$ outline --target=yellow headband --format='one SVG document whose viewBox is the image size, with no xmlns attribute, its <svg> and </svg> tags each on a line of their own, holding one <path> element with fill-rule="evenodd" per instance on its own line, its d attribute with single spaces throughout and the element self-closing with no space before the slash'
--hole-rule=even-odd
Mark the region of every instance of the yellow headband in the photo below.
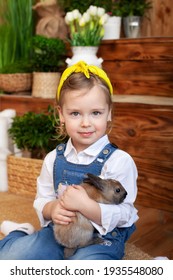
<svg viewBox="0 0 173 280">
<path fill-rule="evenodd" d="M 79 61 L 79 62 L 67 68 L 63 73 L 60 79 L 60 80 L 57 92 L 57 99 L 59 99 L 60 95 L 61 87 L 62 89 L 63 84 L 68 77 L 73 73 L 77 73 L 79 72 L 84 73 L 84 75 L 88 78 L 90 78 L 90 76 L 89 72 L 98 76 L 104 80 L 107 84 L 109 88 L 111 96 L 113 93 L 113 88 L 111 83 L 107 75 L 102 69 L 98 67 L 93 65 L 89 65 L 87 64 L 83 61 Z"/>
</svg>

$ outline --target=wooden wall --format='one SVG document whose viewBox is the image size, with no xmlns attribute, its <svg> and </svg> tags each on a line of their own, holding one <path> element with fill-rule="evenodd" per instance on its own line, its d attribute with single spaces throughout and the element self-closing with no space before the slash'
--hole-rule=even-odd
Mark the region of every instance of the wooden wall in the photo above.
<svg viewBox="0 0 173 280">
<path fill-rule="evenodd" d="M 114 116 L 113 128 L 110 135 L 110 139 L 122 149 L 131 154 L 137 166 L 139 175 L 138 180 L 138 194 L 137 203 L 141 205 L 166 210 L 173 211 L 173 98 L 145 96 L 134 96 L 116 96 L 114 106 L 115 118 Z"/>
<path fill-rule="evenodd" d="M 114 86 L 115 94 L 149 95 L 158 96 L 172 97 L 173 93 L 173 38 L 161 38 L 124 39 L 106 41 L 102 41 L 101 47 L 99 48 L 98 57 L 104 58 L 103 67 L 107 72 Z"/>
<path fill-rule="evenodd" d="M 173 36 L 173 1 L 171 0 L 151 0 L 152 4 L 152 8 L 148 13 L 143 19 L 143 21 L 141 33 L 141 37 L 169 37 Z"/>
</svg>

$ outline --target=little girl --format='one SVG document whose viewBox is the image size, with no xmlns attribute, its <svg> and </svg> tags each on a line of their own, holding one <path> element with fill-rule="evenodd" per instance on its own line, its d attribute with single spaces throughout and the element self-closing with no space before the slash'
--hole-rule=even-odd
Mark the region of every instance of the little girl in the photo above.
<svg viewBox="0 0 173 280">
<path fill-rule="evenodd" d="M 118 260 L 123 258 L 124 254 L 125 243 L 128 239 L 135 229 L 135 223 L 138 218 L 137 211 L 133 204 L 136 198 L 137 192 L 136 179 L 137 181 L 137 170 L 134 162 L 130 155 L 111 144 L 106 133 L 111 121 L 112 99 L 113 90 L 110 80 L 104 71 L 96 66 L 88 65 L 85 62 L 81 61 L 76 64 L 66 69 L 62 74 L 57 93 L 57 108 L 59 113 L 60 123 L 60 130 L 67 133 L 69 139 L 67 143 L 58 145 L 56 149 L 51 152 L 45 157 L 40 175 L 37 180 L 37 194 L 34 203 L 42 228 L 40 231 L 35 232 L 31 224 L 19 224 L 8 221 L 4 221 L 1 225 L 1 230 L 6 236 L 0 243 L 0 259 L 31 260 L 60 260 L 64 259 L 64 247 L 56 242 L 53 233 L 53 224 L 58 223 L 64 225 L 69 224 L 76 211 L 80 212 L 91 221 L 95 229 L 95 235 L 101 235 L 103 240 L 102 244 L 96 244 L 78 249 L 69 259 L 74 260 Z M 123 203 L 119 205 L 110 205 L 100 204 L 89 198 L 86 192 L 80 185 L 86 173 L 92 173 L 106 179 L 111 178 L 120 181 L 128 193 Z M 57 190 L 60 183 L 69 185 L 58 200 L 57 198 Z"/>
</svg>

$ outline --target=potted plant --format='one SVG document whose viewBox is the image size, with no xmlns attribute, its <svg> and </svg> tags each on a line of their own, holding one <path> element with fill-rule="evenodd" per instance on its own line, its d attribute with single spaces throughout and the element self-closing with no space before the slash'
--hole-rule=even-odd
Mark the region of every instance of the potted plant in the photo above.
<svg viewBox="0 0 173 280">
<path fill-rule="evenodd" d="M 0 0 L 0 16 L 1 20 L 0 25 L 0 84 L 0 90 L 7 92 L 15 92 L 26 91 L 31 89 L 32 79 L 32 75 L 27 64 L 30 59 L 30 49 L 28 43 L 33 34 L 33 23 L 32 0 L 25 0 L 27 1 L 19 0 L 14 1 L 12 0 L 3 1 L 5 0 Z"/>
<path fill-rule="evenodd" d="M 110 15 L 110 17 L 107 22 L 105 28 L 105 35 L 103 39 L 117 39 L 120 37 L 121 19 L 123 17 L 123 21 L 124 29 L 126 37 L 131 37 L 135 38 L 135 37 L 139 36 L 141 17 L 145 15 L 148 10 L 152 7 L 151 2 L 152 1 L 146 0 L 113 0 L 115 1 L 109 0 L 111 1 L 97 1 L 103 3 L 102 5 L 105 9 Z M 114 35 L 111 35 L 112 31 L 114 31 Z M 117 32 L 116 30 L 117 27 Z"/>
<path fill-rule="evenodd" d="M 121 10 L 121 14 L 123 17 L 132 16 L 144 16 L 144 15 L 152 6 L 151 1 L 147 0 L 118 0 L 118 5 Z"/>
<path fill-rule="evenodd" d="M 36 183 L 36 179 L 40 172 L 43 161 L 44 156 L 50 151 L 54 149 L 59 143 L 67 140 L 65 139 L 61 140 L 58 136 L 56 127 L 57 127 L 59 120 L 59 116 L 55 113 L 53 108 L 50 105 L 47 110 L 40 113 L 28 112 L 21 116 L 15 116 L 12 123 L 10 128 L 8 131 L 10 136 L 17 147 L 19 149 L 23 152 L 21 157 L 16 154 L 9 155 L 7 158 L 8 182 L 9 190 L 14 193 L 18 193 L 18 190 L 24 194 L 35 194 Z M 26 151 L 29 152 L 30 156 L 26 157 Z"/>
<path fill-rule="evenodd" d="M 109 15 L 109 17 L 107 21 L 104 25 L 104 35 L 102 39 L 116 39 L 120 37 L 121 21 L 121 8 L 119 4 L 119 0 L 117 1 L 107 0 L 93 0 L 95 1 L 90 0 L 81 2 L 74 0 L 65 1 L 63 0 L 58 0 L 59 4 L 61 7 L 66 13 L 77 9 L 82 15 L 91 5 L 94 6 L 104 8 L 105 12 Z"/>
<path fill-rule="evenodd" d="M 109 14 L 109 17 L 107 21 L 104 26 L 105 32 L 103 39 L 103 40 L 108 39 L 119 39 L 120 37 L 121 28 L 122 12 L 121 0 L 117 0 L 113 1 L 111 0 L 107 0 L 109 1 L 100 1 L 103 2 L 103 6 L 108 14 Z"/>
<path fill-rule="evenodd" d="M 30 92 L 32 85 L 32 65 L 29 60 L 27 61 L 22 60 L 12 63 L 8 64 L 1 68 L 0 71 L 0 90 L 7 93 L 18 93 L 26 94 L 30 93 Z"/>
<path fill-rule="evenodd" d="M 126 37 L 135 38 L 139 36 L 141 21 L 141 17 L 143 17 L 150 8 L 151 10 L 152 6 L 151 1 L 145 0 L 120 0 L 119 3 L 121 8 L 121 12 L 123 17 L 123 22 L 125 35 Z"/>
<path fill-rule="evenodd" d="M 32 96 L 36 97 L 49 98 L 55 98 L 57 88 L 60 76 L 60 73 L 64 70 L 65 66 L 65 61 L 66 47 L 65 43 L 62 39 L 56 38 L 48 38 L 44 36 L 40 35 L 34 35 L 31 41 L 32 55 L 33 81 L 32 92 Z"/>
<path fill-rule="evenodd" d="M 27 112 L 21 116 L 14 116 L 11 126 L 8 131 L 12 141 L 16 144 L 17 148 L 23 151 L 27 151 L 31 153 L 31 158 L 43 159 L 46 154 L 50 151 L 54 149 L 59 142 L 57 135 L 56 127 L 59 120 L 58 115 L 56 115 L 53 108 L 50 105 L 47 110 L 47 111 L 39 113 L 31 112 Z"/>
<path fill-rule="evenodd" d="M 109 16 L 105 12 L 104 8 L 99 7 L 95 6 L 90 6 L 82 15 L 78 10 L 74 10 L 66 13 L 65 20 L 70 30 L 70 37 L 69 41 L 72 48 L 73 55 L 72 59 L 67 59 L 66 61 L 69 66 L 73 65 L 75 63 L 80 60 L 85 60 L 88 64 L 92 64 L 100 67 L 103 60 L 101 58 L 97 58 L 96 54 L 104 34 L 104 28 L 103 26 Z"/>
</svg>

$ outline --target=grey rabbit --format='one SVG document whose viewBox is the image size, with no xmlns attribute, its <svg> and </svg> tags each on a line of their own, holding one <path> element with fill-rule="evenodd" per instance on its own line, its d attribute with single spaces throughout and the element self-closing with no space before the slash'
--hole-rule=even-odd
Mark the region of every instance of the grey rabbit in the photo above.
<svg viewBox="0 0 173 280">
<path fill-rule="evenodd" d="M 54 234 L 56 241 L 65 247 L 64 252 L 64 257 L 67 258 L 74 254 L 77 248 L 84 247 L 88 245 L 104 242 L 101 238 L 97 237 L 98 238 L 93 239 L 94 228 L 91 222 L 79 212 L 76 212 L 76 216 L 72 218 L 72 222 L 67 225 L 54 224 Z M 110 204 L 120 204 L 126 197 L 127 193 L 123 186 L 118 181 L 111 179 L 102 179 L 99 177 L 92 174 L 88 173 L 86 177 L 81 185 L 86 191 L 89 197 L 99 203 Z"/>
</svg>

